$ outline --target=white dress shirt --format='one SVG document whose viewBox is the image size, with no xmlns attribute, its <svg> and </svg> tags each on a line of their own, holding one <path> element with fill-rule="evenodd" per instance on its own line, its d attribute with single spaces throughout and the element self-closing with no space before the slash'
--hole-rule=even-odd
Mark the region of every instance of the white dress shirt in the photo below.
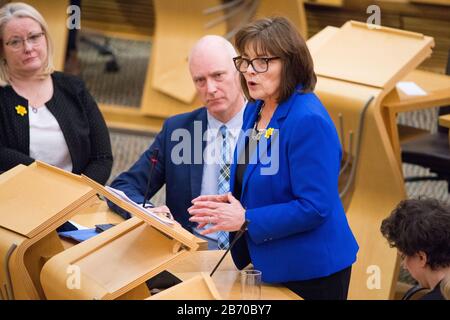
<svg viewBox="0 0 450 320">
<path fill-rule="evenodd" d="M 208 112 L 207 113 L 206 147 L 203 153 L 203 159 L 204 163 L 203 168 L 203 172 L 201 188 L 201 195 L 214 195 L 218 194 L 218 185 L 222 146 L 223 139 L 219 129 L 222 125 L 226 126 L 229 133 L 229 142 L 232 154 L 234 154 L 234 150 L 243 124 L 243 117 L 245 105 L 235 116 L 226 123 L 223 123 L 215 118 Z M 217 243 L 217 233 L 213 233 L 205 236 L 208 240 L 212 240 Z M 197 235 L 202 229 L 194 228 L 193 230 Z M 218 249 L 211 246 L 211 242 L 209 242 L 209 249 Z M 211 226 L 207 226 L 204 228 L 208 228 Z"/>
</svg>

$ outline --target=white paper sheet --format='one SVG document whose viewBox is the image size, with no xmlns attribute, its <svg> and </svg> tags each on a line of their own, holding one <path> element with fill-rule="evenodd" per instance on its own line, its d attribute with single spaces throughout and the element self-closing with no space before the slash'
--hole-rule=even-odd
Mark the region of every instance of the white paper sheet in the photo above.
<svg viewBox="0 0 450 320">
<path fill-rule="evenodd" d="M 401 91 L 405 94 L 413 96 L 424 96 L 428 93 L 424 90 L 414 82 L 409 82 L 403 81 L 405 82 L 398 82 L 396 85 L 397 89 Z"/>
<path fill-rule="evenodd" d="M 105 188 L 116 196 L 130 204 L 137 209 L 146 214 L 158 220 L 159 221 L 168 225 L 173 225 L 174 221 L 171 219 L 152 212 L 148 208 L 144 208 L 140 205 L 136 203 L 127 196 L 123 191 L 107 186 Z"/>
</svg>

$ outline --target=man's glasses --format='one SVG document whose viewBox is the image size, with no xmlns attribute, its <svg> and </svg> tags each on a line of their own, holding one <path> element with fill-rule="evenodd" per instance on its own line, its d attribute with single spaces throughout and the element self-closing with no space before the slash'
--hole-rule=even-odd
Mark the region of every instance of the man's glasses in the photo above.
<svg viewBox="0 0 450 320">
<path fill-rule="evenodd" d="M 13 38 L 7 42 L 5 44 L 10 47 L 14 50 L 18 50 L 24 47 L 25 41 L 30 44 L 30 45 L 35 46 L 40 43 L 41 38 L 46 34 L 43 32 L 41 32 L 39 33 L 32 34 L 25 39 L 19 38 L 18 37 L 14 38 Z"/>
<path fill-rule="evenodd" d="M 280 57 L 261 57 L 255 58 L 251 60 L 241 57 L 243 56 L 239 56 L 233 58 L 234 63 L 237 70 L 241 73 L 246 73 L 249 65 L 251 65 L 254 71 L 258 73 L 262 73 L 267 72 L 269 65 L 270 60 L 280 59 Z"/>
</svg>

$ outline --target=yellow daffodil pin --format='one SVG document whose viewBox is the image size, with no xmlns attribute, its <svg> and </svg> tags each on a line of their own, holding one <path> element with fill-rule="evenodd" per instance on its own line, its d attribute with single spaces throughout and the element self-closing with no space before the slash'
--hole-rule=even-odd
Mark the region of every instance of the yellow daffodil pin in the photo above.
<svg viewBox="0 0 450 320">
<path fill-rule="evenodd" d="M 27 110 L 24 106 L 20 105 L 18 105 L 15 107 L 17 114 L 18 114 L 22 116 L 22 117 L 27 114 Z"/>
<path fill-rule="evenodd" d="M 265 138 L 268 139 L 272 136 L 274 129 L 275 128 L 268 128 L 265 133 Z"/>
</svg>

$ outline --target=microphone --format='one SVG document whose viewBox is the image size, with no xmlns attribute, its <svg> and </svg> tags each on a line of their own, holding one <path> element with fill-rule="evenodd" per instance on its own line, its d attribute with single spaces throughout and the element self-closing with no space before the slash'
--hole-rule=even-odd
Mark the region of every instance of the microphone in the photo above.
<svg viewBox="0 0 450 320">
<path fill-rule="evenodd" d="M 233 247 L 237 241 L 247 230 L 247 226 L 249 222 L 250 221 L 246 220 L 245 221 L 239 230 L 236 234 L 232 242 L 229 247 L 223 255 L 219 261 L 210 274 L 210 276 L 211 278 L 224 259 L 225 257 L 228 253 Z"/>
<path fill-rule="evenodd" d="M 148 179 L 147 188 L 144 197 L 143 205 L 144 209 L 147 202 L 149 199 L 149 194 L 151 182 L 152 181 L 153 173 L 155 167 L 158 161 L 158 157 L 159 149 L 155 148 L 152 153 L 152 155 L 150 159 L 151 165 L 150 174 Z"/>
</svg>

